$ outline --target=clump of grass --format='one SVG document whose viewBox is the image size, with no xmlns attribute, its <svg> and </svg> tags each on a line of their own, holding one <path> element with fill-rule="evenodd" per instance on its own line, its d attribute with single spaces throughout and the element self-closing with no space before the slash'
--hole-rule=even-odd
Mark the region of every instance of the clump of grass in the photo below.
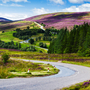
<svg viewBox="0 0 90 90">
<path fill-rule="evenodd" d="M 8 78 L 6 77 L 10 74 L 8 74 L 8 69 L 7 71 L 4 67 L 0 66 L 0 78 Z"/>
</svg>

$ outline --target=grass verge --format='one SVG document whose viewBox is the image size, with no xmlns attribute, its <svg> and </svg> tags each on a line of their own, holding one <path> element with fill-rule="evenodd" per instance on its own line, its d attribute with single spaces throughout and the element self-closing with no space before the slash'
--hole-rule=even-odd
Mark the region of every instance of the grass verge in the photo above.
<svg viewBox="0 0 90 90">
<path fill-rule="evenodd" d="M 48 64 L 38 63 L 27 62 L 19 60 L 9 60 L 8 63 L 4 64 L 0 58 L 0 79 L 5 78 L 20 77 L 30 77 L 41 76 L 52 75 L 57 73 L 60 71 L 58 69 L 54 69 L 54 67 L 53 66 Z M 48 69 L 49 67 L 49 71 L 48 73 Z M 30 70 L 28 73 L 29 68 Z"/>
<path fill-rule="evenodd" d="M 89 67 L 90 67 L 90 61 L 79 62 L 71 61 L 62 61 L 62 63 L 66 63 L 78 65 Z"/>
<path fill-rule="evenodd" d="M 83 82 L 70 86 L 71 87 L 66 87 L 59 90 L 90 90 L 90 80 L 88 81 Z"/>
</svg>

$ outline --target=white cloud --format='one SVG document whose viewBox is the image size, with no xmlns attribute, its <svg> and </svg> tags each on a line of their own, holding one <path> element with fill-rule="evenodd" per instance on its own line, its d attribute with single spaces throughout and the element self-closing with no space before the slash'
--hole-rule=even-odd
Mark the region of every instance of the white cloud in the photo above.
<svg viewBox="0 0 90 90">
<path fill-rule="evenodd" d="M 90 11 L 90 4 L 88 3 L 84 4 L 83 4 L 77 7 L 76 6 L 72 6 L 68 8 L 66 8 L 60 11 L 67 12 L 79 12 Z"/>
<path fill-rule="evenodd" d="M 56 10 L 52 11 L 48 10 L 49 9 L 41 8 L 35 8 L 32 10 L 31 10 L 29 14 L 25 13 L 26 14 L 22 13 L 0 13 L 0 17 L 2 17 L 12 20 L 19 20 L 27 18 L 33 16 L 43 14 L 55 12 L 79 12 L 90 11 L 90 4 L 88 3 L 84 4 L 83 4 L 77 7 L 76 6 L 72 6 L 68 8 L 63 9 L 59 11 L 54 11 Z"/>
<path fill-rule="evenodd" d="M 22 7 L 24 6 L 21 5 L 12 3 L 10 6 Z"/>
<path fill-rule="evenodd" d="M 69 2 L 74 3 L 82 3 L 86 1 L 90 2 L 90 0 L 69 0 Z"/>
<path fill-rule="evenodd" d="M 41 9 L 37 8 L 34 8 L 32 11 L 34 15 L 37 15 L 49 13 L 49 10 L 48 9 L 40 8 Z"/>
<path fill-rule="evenodd" d="M 27 0 L 2 0 L 3 3 L 10 2 L 10 1 L 15 2 L 27 2 Z"/>
<path fill-rule="evenodd" d="M 10 19 L 10 20 L 21 20 L 21 19 L 25 19 L 32 16 L 39 15 L 39 14 L 46 14 L 46 13 L 50 13 L 50 11 L 48 9 L 41 8 L 42 9 L 34 8 L 33 10 L 31 10 L 31 12 L 27 14 L 24 14 L 24 13 L 0 13 L 0 17 L 4 17 L 4 18 Z M 31 13 L 32 12 L 32 13 Z"/>
<path fill-rule="evenodd" d="M 0 6 L 9 6 L 5 4 L 4 4 L 0 4 Z"/>
<path fill-rule="evenodd" d="M 24 19 L 30 16 L 26 15 L 28 14 L 16 13 L 0 13 L 0 17 L 6 18 L 12 20 L 19 20 Z"/>
<path fill-rule="evenodd" d="M 61 0 L 49 0 L 57 4 L 63 4 L 65 3 Z"/>
<path fill-rule="evenodd" d="M 3 4 L 0 4 L 0 6 L 3 6 Z"/>
<path fill-rule="evenodd" d="M 14 3 L 10 4 L 0 4 L 0 6 L 5 6 L 10 7 L 11 6 L 20 7 L 24 7 L 22 5 Z"/>
</svg>

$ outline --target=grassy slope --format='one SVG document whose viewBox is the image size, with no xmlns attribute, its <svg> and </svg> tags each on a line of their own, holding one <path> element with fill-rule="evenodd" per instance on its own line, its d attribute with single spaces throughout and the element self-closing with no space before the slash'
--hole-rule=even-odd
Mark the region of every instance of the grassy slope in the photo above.
<svg viewBox="0 0 90 90">
<path fill-rule="evenodd" d="M 0 31 L 12 31 L 16 29 L 17 28 L 23 29 L 22 30 L 27 28 L 28 25 L 30 28 L 34 28 L 32 27 L 37 28 L 38 28 L 37 24 L 36 26 L 34 22 L 28 21 L 15 21 L 17 22 L 3 23 L 5 24 L 1 23 L 0 24 Z"/>
<path fill-rule="evenodd" d="M 18 42 L 23 41 L 17 38 L 13 37 L 13 33 L 17 31 L 8 31 L 10 32 L 0 33 L 0 39 L 3 41 L 8 42 L 13 40 L 14 42 Z"/>
</svg>

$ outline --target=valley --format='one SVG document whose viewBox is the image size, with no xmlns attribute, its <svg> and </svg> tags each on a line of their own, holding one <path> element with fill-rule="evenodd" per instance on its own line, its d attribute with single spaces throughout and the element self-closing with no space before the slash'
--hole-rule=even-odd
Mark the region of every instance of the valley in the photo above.
<svg viewBox="0 0 90 90">
<path fill-rule="evenodd" d="M 74 67 L 74 65 L 81 65 L 74 68 L 77 68 L 75 75 L 78 76 L 78 78 L 75 77 L 73 77 L 73 75 L 70 76 L 68 77 L 73 77 L 73 84 L 78 83 L 78 78 L 79 78 L 79 82 L 81 82 L 86 80 L 89 79 L 89 76 L 86 78 L 86 77 L 84 77 L 84 79 L 83 80 L 81 80 L 80 75 L 83 77 L 85 73 L 82 72 L 81 68 L 85 69 L 87 74 L 89 69 L 90 69 L 90 12 L 58 12 L 58 13 L 50 13 L 50 14 L 37 15 L 29 18 L 24 19 L 19 21 L 12 21 L 8 19 L 0 18 L 0 74 L 1 75 L 0 78 L 13 78 L 13 77 L 37 77 L 37 76 L 47 76 L 47 75 L 57 74 L 59 72 L 59 70 L 54 68 L 54 66 L 50 65 L 49 63 L 53 63 L 58 66 L 58 65 L 62 65 L 64 68 L 66 66 L 70 68 L 73 70 L 74 69 L 68 66 L 70 64 L 70 66 Z M 78 84 L 81 87 L 78 89 L 77 90 L 85 90 L 86 88 L 89 88 L 90 85 L 90 82 L 89 81 L 85 81 L 88 82 L 88 84 L 84 84 L 87 86 L 83 87 L 83 84 L 85 82 Z M 63 87 L 62 87 L 63 89 L 60 90 L 71 90 L 72 86 L 68 88 L 63 88 L 64 87 L 69 85 L 71 85 L 71 81 L 69 82 L 69 79 L 68 78 L 66 79 L 70 84 L 63 85 Z M 8 56 L 10 57 L 7 63 L 4 62 L 4 59 L 2 59 L 2 57 L 4 54 L 8 54 Z M 33 63 L 30 60 L 34 60 L 34 61 L 39 62 L 39 61 L 36 60 L 40 60 L 40 62 L 46 61 L 45 62 L 47 62 L 47 64 L 41 64 L 41 63 L 36 64 L 36 63 Z M 29 68 L 31 69 L 32 75 L 26 73 Z M 75 88 L 77 88 L 77 85 L 75 86 L 74 87 L 73 90 L 76 90 Z M 48 68 L 50 68 L 50 73 L 48 72 Z M 74 79 L 76 78 L 76 82 L 74 82 Z M 89 67 L 89 68 L 85 69 L 85 67 Z M 79 71 L 80 72 L 80 75 L 77 72 Z M 80 67 L 80 70 L 77 67 Z M 41 82 L 41 79 L 40 79 L 40 82 Z M 62 80 L 65 80 L 65 79 L 62 79 Z M 62 82 L 65 83 L 64 81 Z M 25 60 L 24 62 L 23 60 Z M 67 65 L 66 63 L 68 63 Z M 60 72 L 61 74 L 62 72 Z M 13 67 L 14 64 L 14 67 Z"/>
</svg>

